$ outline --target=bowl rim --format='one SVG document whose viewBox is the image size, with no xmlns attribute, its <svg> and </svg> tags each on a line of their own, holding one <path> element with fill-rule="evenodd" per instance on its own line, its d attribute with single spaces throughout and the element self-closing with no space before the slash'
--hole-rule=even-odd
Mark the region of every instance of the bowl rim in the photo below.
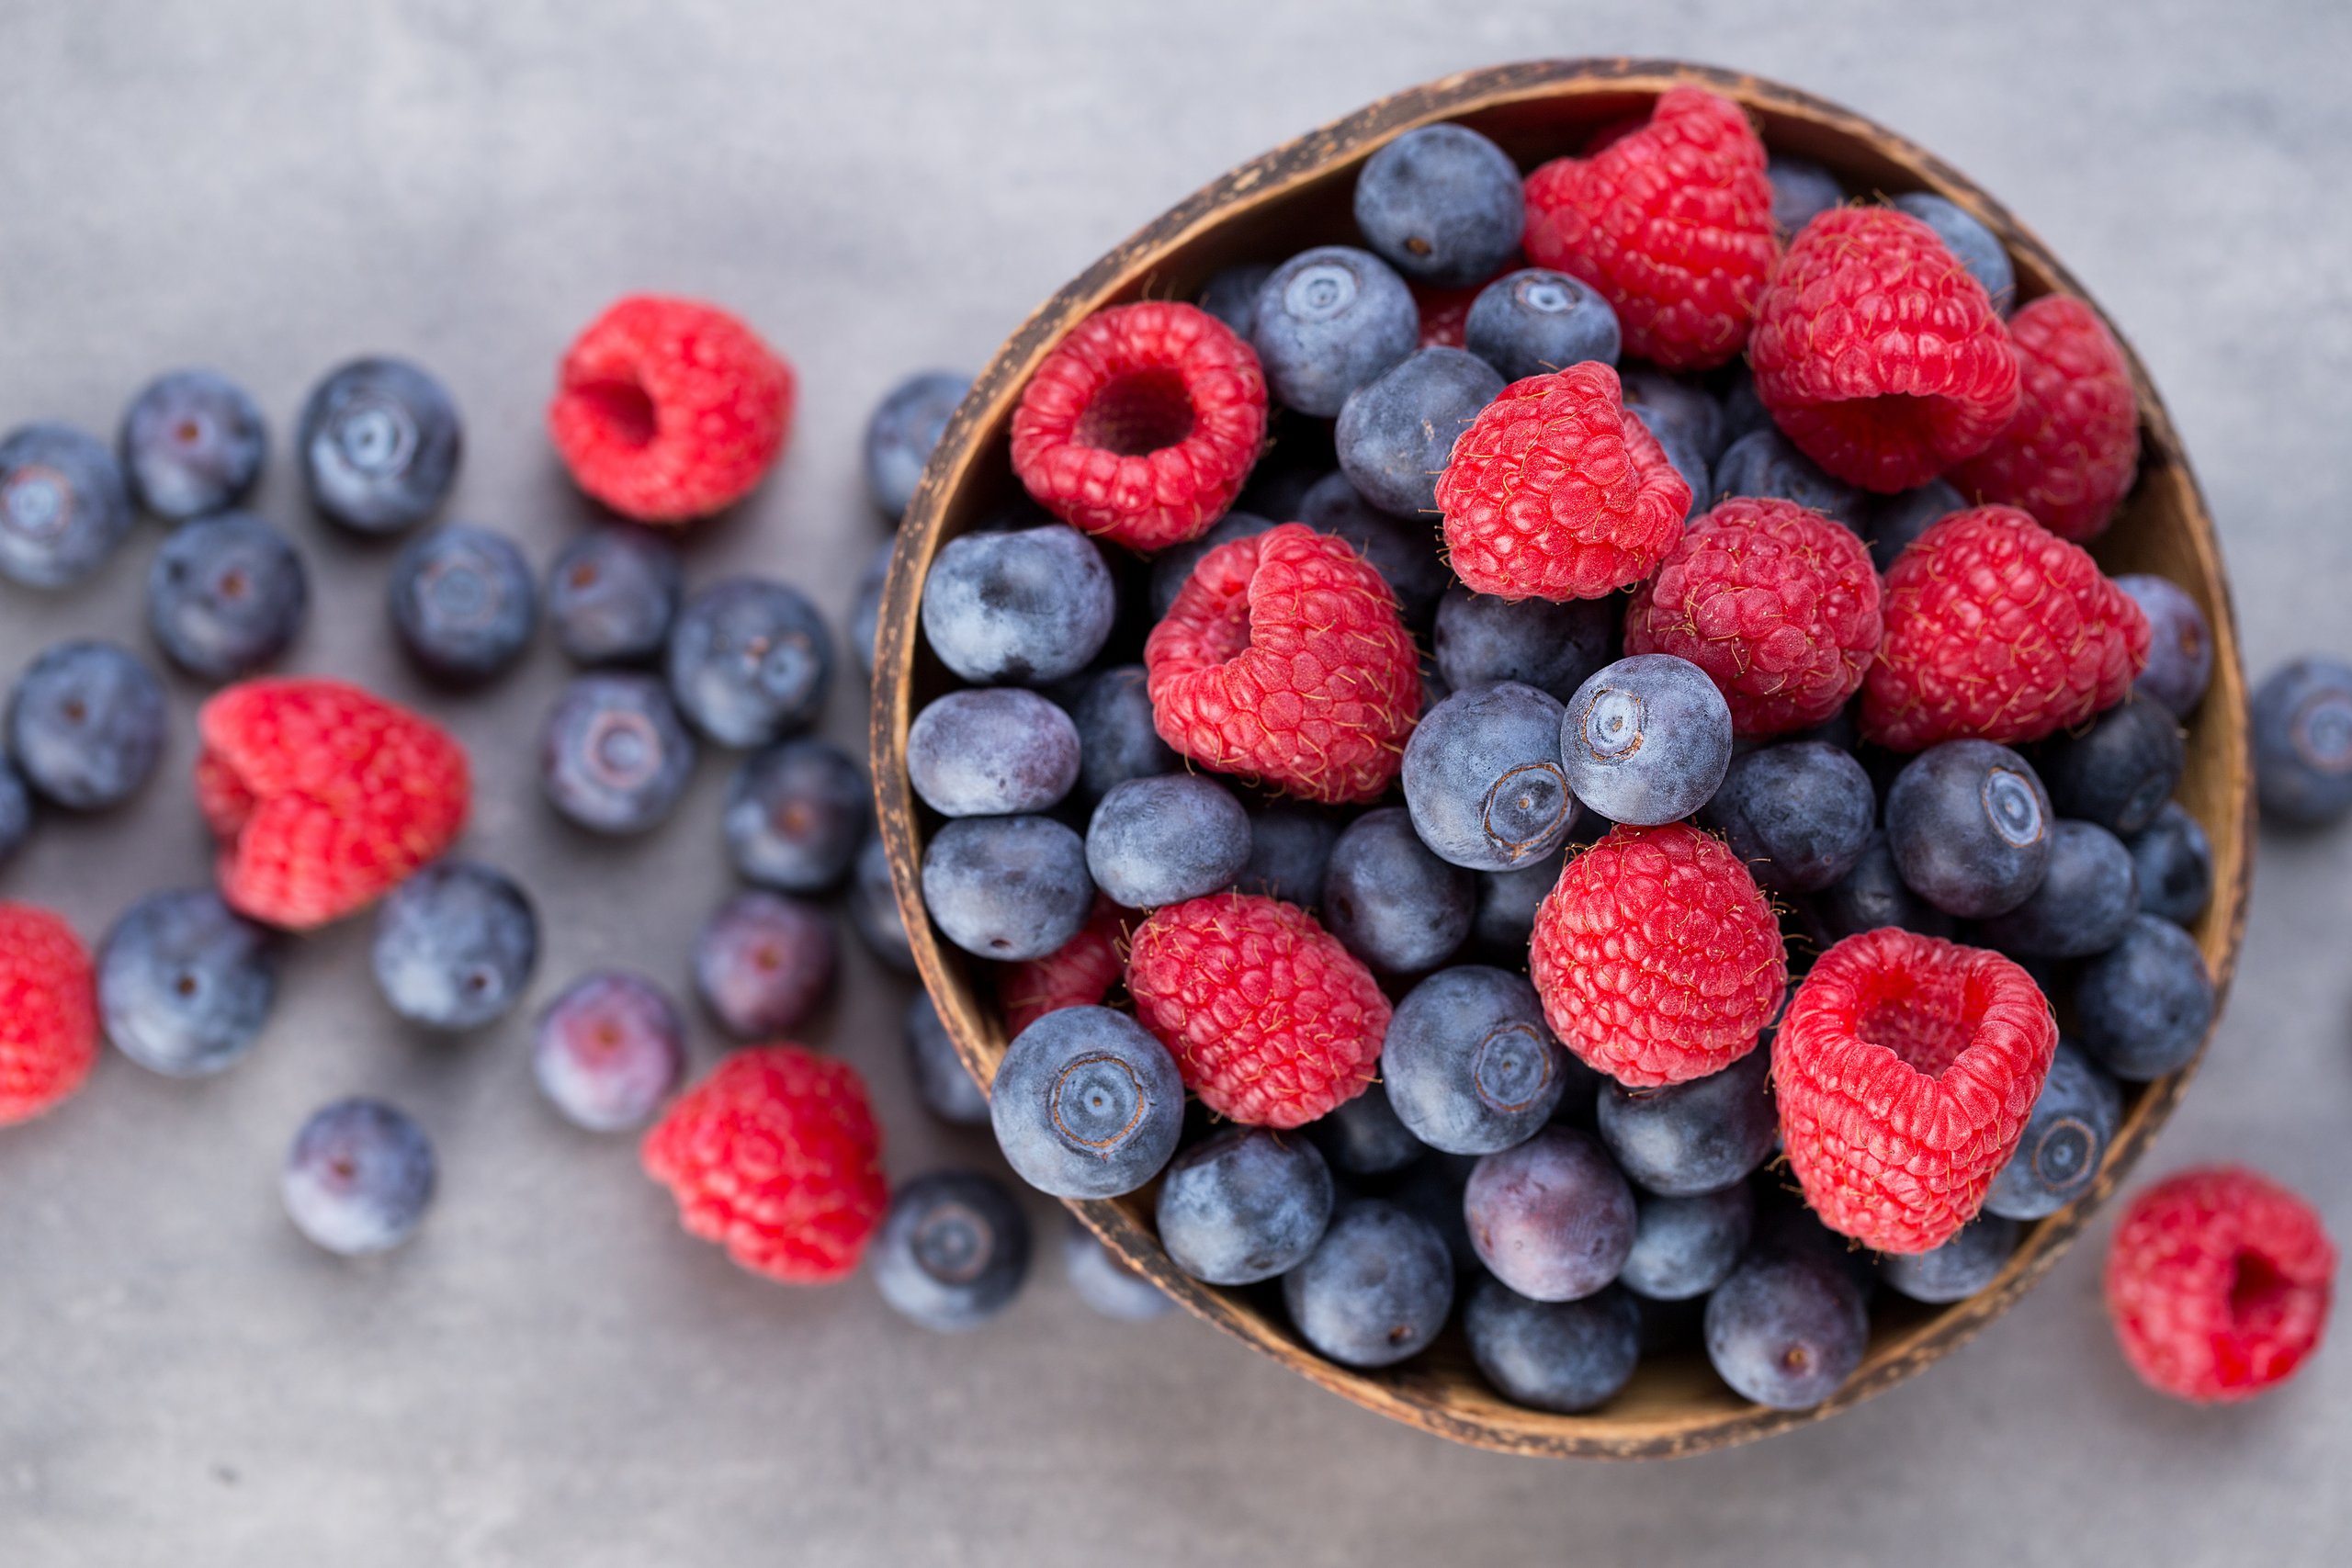
<svg viewBox="0 0 2352 1568">
<path fill-rule="evenodd" d="M 1052 294 L 1001 346 L 949 423 L 901 524 L 881 603 L 870 718 L 871 761 L 893 888 L 920 975 L 967 1068 L 984 1086 L 992 1073 L 991 1022 L 956 976 L 922 906 L 916 806 L 905 768 L 922 582 L 941 544 L 948 503 L 989 454 L 1035 366 L 1080 320 L 1151 281 L 1158 259 L 1216 228 L 1360 161 L 1401 132 L 1440 120 L 1588 96 L 1652 96 L 1679 84 L 1702 85 L 1779 122 L 1812 127 L 1827 139 L 1860 142 L 1983 220 L 2051 287 L 2088 302 L 2121 344 L 2136 389 L 2143 441 L 2141 484 L 2172 484 L 2211 609 L 2216 670 L 2199 723 L 2222 723 L 2235 739 L 2223 756 L 2214 895 L 2200 942 L 2217 986 L 2213 1022 L 2188 1066 L 2149 1085 L 2131 1110 L 2091 1187 L 2056 1214 L 2035 1224 L 1994 1284 L 1895 1333 L 1829 1401 L 1798 1412 L 1748 1405 L 1688 1418 L 1555 1416 L 1505 1405 L 1513 1420 L 1472 1416 L 1320 1358 L 1171 1265 L 1151 1235 L 1106 1201 L 1067 1204 L 1113 1251 L 1194 1314 L 1319 1385 L 1393 1419 L 1465 1445 L 1526 1455 L 1621 1459 L 1675 1457 L 1743 1443 L 1834 1416 L 1916 1374 L 2007 1310 L 2049 1269 L 2143 1152 L 2177 1102 L 2217 1029 L 2245 934 L 2255 836 L 2245 685 L 2233 609 L 2210 513 L 2164 404 L 2137 354 L 2092 296 L 2007 209 L 1942 160 L 1864 116 L 1756 74 L 1668 59 L 1596 58 L 1530 61 L 1457 73 L 1386 96 L 1239 165 L 1169 209 Z"/>
</svg>

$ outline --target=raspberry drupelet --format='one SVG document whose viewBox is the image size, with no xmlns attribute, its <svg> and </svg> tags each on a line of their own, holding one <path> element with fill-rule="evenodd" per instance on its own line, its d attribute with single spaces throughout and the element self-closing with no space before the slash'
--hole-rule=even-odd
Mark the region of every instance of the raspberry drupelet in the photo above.
<svg viewBox="0 0 2352 1568">
<path fill-rule="evenodd" d="M 87 952 L 70 927 L 53 912 L 26 904 L 0 902 L 0 1127 L 31 1119 L 62 1102 L 81 1087 L 96 1061 L 99 1028 L 94 966 Z"/>
<path fill-rule="evenodd" d="M 1008 1039 L 1020 1033 L 1039 1018 L 1062 1008 L 1101 1005 L 1121 979 L 1125 969 L 1125 912 L 1099 893 L 1086 926 L 1063 946 L 1041 958 L 1009 964 L 999 973 L 998 994 L 1005 1012 L 1005 1032 Z"/>
<path fill-rule="evenodd" d="M 2021 397 L 2015 417 L 1985 450 L 1960 466 L 1951 477 L 1962 492 L 1983 502 L 2018 506 L 2064 539 L 2085 543 L 2105 531 L 2136 476 L 2139 455 L 2137 400 L 2121 348 L 2089 305 L 2069 296 L 2047 296 L 2022 308 L 2007 322 L 2020 367 Z"/>
</svg>

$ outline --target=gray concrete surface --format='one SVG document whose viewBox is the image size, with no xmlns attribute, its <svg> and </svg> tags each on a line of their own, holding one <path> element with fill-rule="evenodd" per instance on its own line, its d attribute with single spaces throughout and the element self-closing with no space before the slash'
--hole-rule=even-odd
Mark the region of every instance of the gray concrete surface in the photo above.
<svg viewBox="0 0 2352 1568">
<path fill-rule="evenodd" d="M 654 287 L 731 302 L 797 361 L 806 398 L 789 461 L 747 513 L 696 543 L 695 575 L 752 565 L 797 577 L 838 615 L 879 528 L 855 490 L 854 434 L 885 383 L 919 365 L 976 365 L 1035 301 L 1133 227 L 1229 164 L 1384 92 L 1463 66 L 1540 54 L 1674 52 L 1771 73 L 1883 117 L 1998 191 L 2105 298 L 2164 384 L 2222 520 L 2256 668 L 2311 644 L 2352 650 L 2341 389 L 2351 378 L 2349 11 L 2307 5 L 1520 3 L 840 6 L 525 0 L 348 4 L 7 0 L 0 11 L 0 424 L 52 415 L 106 430 L 149 371 L 212 361 L 256 389 L 282 434 L 312 376 L 362 349 L 411 353 L 448 378 L 470 422 L 458 512 L 518 531 L 543 561 L 580 517 L 539 431 L 559 347 L 608 296 Z M 1746 1450 L 1636 1469 L 1549 1465 L 1459 1451 L 1349 1408 L 1184 1319 L 1136 1329 L 1094 1320 L 1049 1266 L 1006 1319 L 968 1339 L 932 1338 L 888 1315 L 864 1281 L 812 1293 L 760 1284 L 679 1233 L 626 1145 L 570 1133 L 533 1096 L 518 1023 L 451 1045 L 394 1028 L 365 981 L 362 929 L 306 943 L 264 1047 L 225 1080 L 174 1085 L 109 1058 L 69 1110 L 0 1135 L 0 1564 L 647 1567 L 653 1564 L 1678 1563 L 2340 1562 L 2352 1524 L 2352 1346 L 2334 1346 L 2295 1386 L 2249 1408 L 2199 1414 L 2143 1393 L 2114 1354 L 2097 1297 L 2104 1223 L 2020 1308 L 1928 1376 L 1840 1420 Z M 2245 1156 L 2312 1194 L 2352 1242 L 2352 966 L 2344 963 L 2352 838 L 2266 842 L 2247 964 L 2211 1062 L 2149 1166 Z M 514 680 L 446 712 L 475 750 L 484 785 L 469 847 L 526 875 L 550 919 L 538 997 L 587 963 L 628 958 L 680 979 L 693 928 L 725 884 L 715 826 L 724 769 L 708 764 L 673 829 L 641 845 L 582 852 L 537 804 L 523 744 L 562 672 L 548 649 Z M 286 1225 L 272 1189 L 279 1150 L 314 1103 L 353 1089 L 392 1094 L 430 1122 L 445 1162 L 442 1201 L 414 1247 L 357 1268 L 314 1254 Z M 206 849 L 185 788 L 194 690 L 181 687 L 168 776 L 119 817 L 48 826 L 0 893 L 56 902 L 93 937 L 140 891 L 206 875 Z M 310 523 L 281 465 L 261 509 L 296 528 L 322 579 L 321 615 L 293 663 L 416 694 L 380 630 L 383 557 Z M 992 1153 L 924 1123 L 897 1070 L 902 987 L 860 959 L 817 1037 L 871 1070 L 899 1174 Z M 152 530 L 91 588 L 56 600 L 0 592 L 0 677 L 69 631 L 130 638 Z M 863 692 L 839 689 L 826 728 L 856 739 Z"/>
</svg>

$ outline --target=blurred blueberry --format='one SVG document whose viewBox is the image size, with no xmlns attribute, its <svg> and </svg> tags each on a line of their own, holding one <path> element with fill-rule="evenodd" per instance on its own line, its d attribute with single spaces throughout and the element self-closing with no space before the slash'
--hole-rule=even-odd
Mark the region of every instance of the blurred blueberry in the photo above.
<svg viewBox="0 0 2352 1568">
<path fill-rule="evenodd" d="M 1713 1192 L 1674 1197 L 1638 1192 L 1635 1241 L 1620 1277 L 1622 1285 L 1649 1300 L 1685 1301 L 1702 1297 L 1727 1278 L 1746 1249 L 1754 1224 L 1753 1190 L 1742 1181 Z"/>
<path fill-rule="evenodd" d="M 2252 705 L 2256 784 L 2261 808 L 2267 815 L 2290 826 L 2313 827 L 2330 823 L 2352 811 L 2352 665 L 2329 658 L 2307 657 L 2295 660 L 2270 674 L 2256 691 Z"/>
<path fill-rule="evenodd" d="M 818 906 L 763 889 L 738 894 L 720 906 L 705 923 L 695 942 L 693 961 L 697 990 L 712 1014 L 729 1033 L 744 1041 L 784 1036 L 803 1023 L 831 991 L 839 964 L 831 918 Z"/>
<path fill-rule="evenodd" d="M 2211 902 L 2214 877 L 2211 843 L 2200 823 L 2177 802 L 2167 802 L 2148 828 L 2126 841 L 2134 863 L 2141 911 L 2186 926 L 2200 916 Z"/>
<path fill-rule="evenodd" d="M 462 523 L 443 525 L 415 539 L 401 550 L 391 568 L 390 592 L 390 618 L 402 647 L 422 670 L 436 679 L 458 683 L 481 682 L 503 671 L 523 656 L 537 624 L 537 602 L 535 576 L 518 547 L 503 534 Z"/>
<path fill-rule="evenodd" d="M 905 1035 L 910 1076 L 920 1100 L 928 1111 L 953 1125 L 978 1126 L 989 1122 L 988 1097 L 963 1065 L 930 996 L 919 990 L 910 1005 L 905 1021 Z"/>
<path fill-rule="evenodd" d="M 415 1231 L 435 1192 L 435 1163 L 432 1147 L 422 1129 L 405 1113 L 381 1101 L 356 1099 L 331 1104 L 313 1114 L 301 1127 L 289 1151 L 281 1176 L 281 1195 L 292 1222 L 307 1238 L 328 1251 L 350 1257 L 384 1251 L 407 1240 Z"/>
<path fill-rule="evenodd" d="M 1250 339 L 1254 331 L 1257 297 L 1273 270 L 1272 264 L 1260 262 L 1228 265 L 1210 276 L 1197 299 L 1198 307 L 1217 319 L 1245 341 Z"/>
<path fill-rule="evenodd" d="M 533 1073 L 542 1094 L 569 1122 L 593 1132 L 616 1132 L 644 1125 L 680 1081 L 684 1070 L 684 1030 L 678 1010 L 665 992 L 651 981 L 616 969 L 589 972 L 564 989 L 538 1016 L 532 1050 Z"/>
<path fill-rule="evenodd" d="M 1845 198 L 1843 188 L 1834 175 L 1817 162 L 1791 154 L 1774 153 L 1768 158 L 1767 175 L 1772 190 L 1772 220 L 1784 243 L 1805 227 L 1815 217 L 1841 204 Z"/>
<path fill-rule="evenodd" d="M 1630 1382 L 1642 1351 L 1640 1320 L 1635 1303 L 1622 1291 L 1608 1288 L 1590 1296 L 1568 1302 L 1539 1302 L 1516 1293 L 1499 1280 L 1488 1277 L 1475 1286 L 1464 1312 L 1464 1328 L 1473 1358 L 1488 1382 L 1512 1403 L 1535 1409 L 1571 1414 L 1591 1410 L 1608 1402 Z"/>
<path fill-rule="evenodd" d="M 132 516 L 126 479 L 115 455 L 95 437 L 62 423 L 37 423 L 17 427 L 0 439 L 0 578 L 43 591 L 68 587 L 88 577 L 114 553 L 130 531 Z"/>
<path fill-rule="evenodd" d="M 1176 1156 L 1163 1174 L 1156 1204 L 1157 1232 L 1171 1260 L 1187 1273 L 1210 1284 L 1231 1286 L 1254 1283 L 1285 1272 L 1305 1259 L 1323 1235 L 1334 1205 L 1334 1184 L 1323 1157 L 1306 1138 L 1258 1127 L 1228 1126 Z"/>
<path fill-rule="evenodd" d="M 1371 248 L 1408 278 L 1437 287 L 1466 287 L 1490 277 L 1518 249 L 1525 217 L 1521 177 L 1511 159 L 1494 141 L 1464 126 L 1444 122 L 1408 130 L 1375 152 L 1358 174 L 1352 198 L 1356 223 Z"/>
<path fill-rule="evenodd" d="M 555 808 L 576 825 L 603 834 L 644 832 L 667 819 L 690 781 L 697 750 L 662 682 L 651 676 L 613 673 L 579 676 L 566 685 L 548 717 L 541 739 L 540 768 L 542 788 Z"/>
<path fill-rule="evenodd" d="M 2184 719 L 2196 709 L 2210 683 L 2214 661 L 2211 626 L 2192 595 L 2167 578 L 2146 574 L 2120 574 L 2111 581 L 2141 607 L 2151 626 L 2150 657 L 2133 689 Z"/>
<path fill-rule="evenodd" d="M 7 749 L 26 784 L 43 799 L 74 811 L 96 811 L 119 805 L 140 790 L 153 772 L 166 739 L 166 705 L 161 683 L 137 657 L 108 642 L 74 641 L 54 645 L 40 655 L 17 682 L 7 711 Z"/>
<path fill-rule="evenodd" d="M 2145 914 L 2133 917 L 2118 943 L 2084 965 L 2075 981 L 2075 1015 L 2083 1045 L 2094 1059 L 2120 1078 L 2132 1082 L 2151 1081 L 2186 1066 L 2203 1043 L 2217 1004 L 2215 987 L 2196 942 L 2179 927 Z"/>
<path fill-rule="evenodd" d="M 881 603 L 896 543 L 887 540 L 876 551 L 858 581 L 848 626 L 850 652 L 870 681 L 876 669 Z"/>
<path fill-rule="evenodd" d="M 1963 1301 L 1985 1288 L 1996 1279 L 2015 1249 L 2018 1235 L 2017 1222 L 1989 1213 L 1975 1218 L 1939 1247 L 1918 1254 L 1888 1254 L 1881 1260 L 1881 1273 L 1889 1288 L 1914 1300 L 1936 1305 Z"/>
<path fill-rule="evenodd" d="M 2121 1095 L 2117 1082 L 2070 1040 L 2059 1041 L 2051 1067 L 2016 1150 L 1986 1191 L 1984 1211 L 2022 1222 L 2047 1217 L 2088 1189 L 2122 1120 Z"/>
<path fill-rule="evenodd" d="M 1966 498 L 1948 481 L 1939 479 L 1919 487 L 1890 495 L 1867 497 L 1863 502 L 1860 530 L 1869 543 L 1873 564 L 1881 573 L 1890 571 L 1904 550 L 1938 520 L 1969 506 Z"/>
<path fill-rule="evenodd" d="M 1120 1321 L 1143 1322 L 1164 1317 L 1176 1305 L 1158 1286 L 1111 1252 L 1074 1214 L 1066 1218 L 1063 1235 L 1063 1256 L 1067 1275 L 1074 1291 L 1088 1306 L 1101 1315 Z"/>
<path fill-rule="evenodd" d="M 971 378 L 949 372 L 933 371 L 914 375 L 898 384 L 877 405 L 865 427 L 864 449 L 865 476 L 868 492 L 877 508 L 895 521 L 902 516 L 910 502 L 924 468 L 944 434 L 947 423 L 971 387 Z"/>
<path fill-rule="evenodd" d="M 152 561 L 147 584 L 147 619 L 152 635 L 174 664 L 200 678 L 225 682 L 253 673 L 283 655 L 305 624 L 310 607 L 308 575 L 301 558 L 282 533 L 248 513 L 221 512 L 182 525 L 167 536 Z"/>
<path fill-rule="evenodd" d="M 582 534 L 557 557 L 547 576 L 547 614 L 560 649 L 575 662 L 590 665 L 650 661 L 663 651 L 678 611 L 682 592 L 682 568 L 674 547 L 643 530 L 611 525 Z"/>
<path fill-rule="evenodd" d="M 264 469 L 267 446 L 266 424 L 258 405 L 239 385 L 208 368 L 168 372 L 149 382 L 136 396 L 124 414 L 118 443 L 131 496 L 152 515 L 181 522 L 236 505 L 250 494 Z"/>
<path fill-rule="evenodd" d="M 853 925 L 874 955 L 890 968 L 907 976 L 916 973 L 916 966 L 891 880 L 886 845 L 878 836 L 869 836 L 855 858 L 846 900 Z"/>
<path fill-rule="evenodd" d="M 786 738 L 810 728 L 823 708 L 832 673 L 831 642 L 821 616 L 806 596 L 786 584 L 749 576 L 723 580 L 693 595 L 673 627 L 667 649 L 666 671 L 678 708 L 700 733 L 718 745 L 743 750 Z"/>
<path fill-rule="evenodd" d="M 921 1176 L 898 1189 L 869 1251 L 876 1285 L 886 1303 L 911 1322 L 938 1332 L 960 1332 L 978 1326 L 1008 1307 L 1026 1280 L 1032 1251 L 1028 1221 L 1011 1191 L 994 1177 L 975 1171 L 939 1171 Z"/>
<path fill-rule="evenodd" d="M 109 931 L 97 957 L 97 996 L 106 1035 L 126 1056 L 152 1071 L 177 1078 L 208 1076 L 230 1067 L 253 1047 L 274 1008 L 277 977 L 277 944 L 271 932 L 234 913 L 209 889 L 152 894 L 127 911 Z"/>
<path fill-rule="evenodd" d="M 492 868 L 470 862 L 444 861 L 420 870 L 392 892 L 378 910 L 372 951 L 373 972 L 383 997 L 401 1018 L 428 1028 L 453 1032 L 477 1029 L 501 1017 L 518 1001 L 536 967 L 539 952 L 538 924 L 531 901 L 511 879 Z"/>
<path fill-rule="evenodd" d="M 721 828 L 737 874 L 756 884 L 789 892 L 817 893 L 841 883 L 866 836 L 873 813 L 873 795 L 858 764 L 839 747 L 820 739 L 803 738 L 752 753 L 737 768 L 724 805 Z"/>
<path fill-rule="evenodd" d="M 300 412 L 296 445 L 311 504 L 329 519 L 361 533 L 382 534 L 403 530 L 436 512 L 449 494 L 460 458 L 462 439 L 458 410 L 442 384 L 413 364 L 395 359 L 369 357 L 343 365 L 314 387 Z"/>
<path fill-rule="evenodd" d="M 2049 863 L 2041 882 L 2020 906 L 1984 921 L 1981 932 L 1987 944 L 2007 953 L 2048 958 L 2076 958 L 2100 953 L 2119 940 L 2139 908 L 2136 868 L 2131 853 L 2113 834 L 2093 823 L 2062 819 L 2052 825 Z"/>
</svg>

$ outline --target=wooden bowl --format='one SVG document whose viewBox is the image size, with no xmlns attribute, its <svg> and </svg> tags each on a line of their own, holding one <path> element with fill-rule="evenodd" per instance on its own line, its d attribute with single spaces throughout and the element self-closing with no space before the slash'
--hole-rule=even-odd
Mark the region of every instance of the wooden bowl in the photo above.
<svg viewBox="0 0 2352 1568">
<path fill-rule="evenodd" d="M 1696 82 L 1743 103 L 1772 148 L 1819 160 L 1858 194 L 1933 190 L 1966 208 L 2003 238 L 2016 264 L 2020 300 L 2055 290 L 2088 297 L 2036 238 L 1982 190 L 1931 155 L 1864 118 L 1759 78 L 1670 62 L 1592 60 L 1530 62 L 1463 73 L 1390 96 L 1231 172 L 1159 217 L 1057 293 L 999 351 L 952 422 L 903 523 L 883 603 L 871 723 L 874 772 L 893 882 L 922 977 L 966 1065 L 985 1085 L 1007 1043 L 975 964 L 933 936 L 920 897 L 917 866 L 933 819 L 910 794 L 903 750 L 912 705 L 951 684 L 917 637 L 920 585 L 942 544 L 1021 496 L 1006 451 L 1011 415 L 1034 369 L 1071 328 L 1101 307 L 1143 297 L 1190 298 L 1214 271 L 1235 261 L 1280 259 L 1316 243 L 1355 241 L 1349 203 L 1355 173 L 1372 152 L 1404 131 L 1436 121 L 1461 120 L 1496 140 L 1525 167 L 1579 146 L 1581 130 L 1637 110 L 1675 83 Z M 1865 1362 L 1826 1404 L 1800 1413 L 1759 1408 L 1729 1392 L 1697 1352 L 1645 1359 L 1632 1385 L 1600 1411 L 1582 1416 L 1546 1415 L 1505 1403 L 1478 1375 L 1456 1330 L 1401 1368 L 1362 1373 L 1326 1360 L 1304 1346 L 1263 1289 L 1244 1294 L 1204 1285 L 1174 1268 L 1156 1242 L 1146 1194 L 1070 1206 L 1118 1254 L 1192 1311 L 1298 1373 L 1372 1410 L 1456 1441 L 1525 1454 L 1623 1458 L 1668 1457 L 1739 1443 L 1834 1415 L 1922 1370 L 2010 1305 L 2046 1271 L 2148 1145 L 2181 1094 L 2192 1066 L 2133 1092 L 2121 1130 L 2090 1190 L 2059 1213 L 2030 1226 L 1997 1280 L 1972 1299 L 1939 1310 L 1878 1296 Z M 2211 619 L 2216 646 L 2212 687 L 2189 727 L 2182 798 L 2211 837 L 2216 893 L 2195 934 L 2224 991 L 2242 941 L 2250 875 L 2252 797 L 2245 691 L 2225 580 L 2210 517 L 2165 409 L 2134 355 L 2143 446 L 2142 474 L 2120 520 L 2096 550 L 2108 570 L 2161 572 L 2188 588 Z"/>
</svg>

